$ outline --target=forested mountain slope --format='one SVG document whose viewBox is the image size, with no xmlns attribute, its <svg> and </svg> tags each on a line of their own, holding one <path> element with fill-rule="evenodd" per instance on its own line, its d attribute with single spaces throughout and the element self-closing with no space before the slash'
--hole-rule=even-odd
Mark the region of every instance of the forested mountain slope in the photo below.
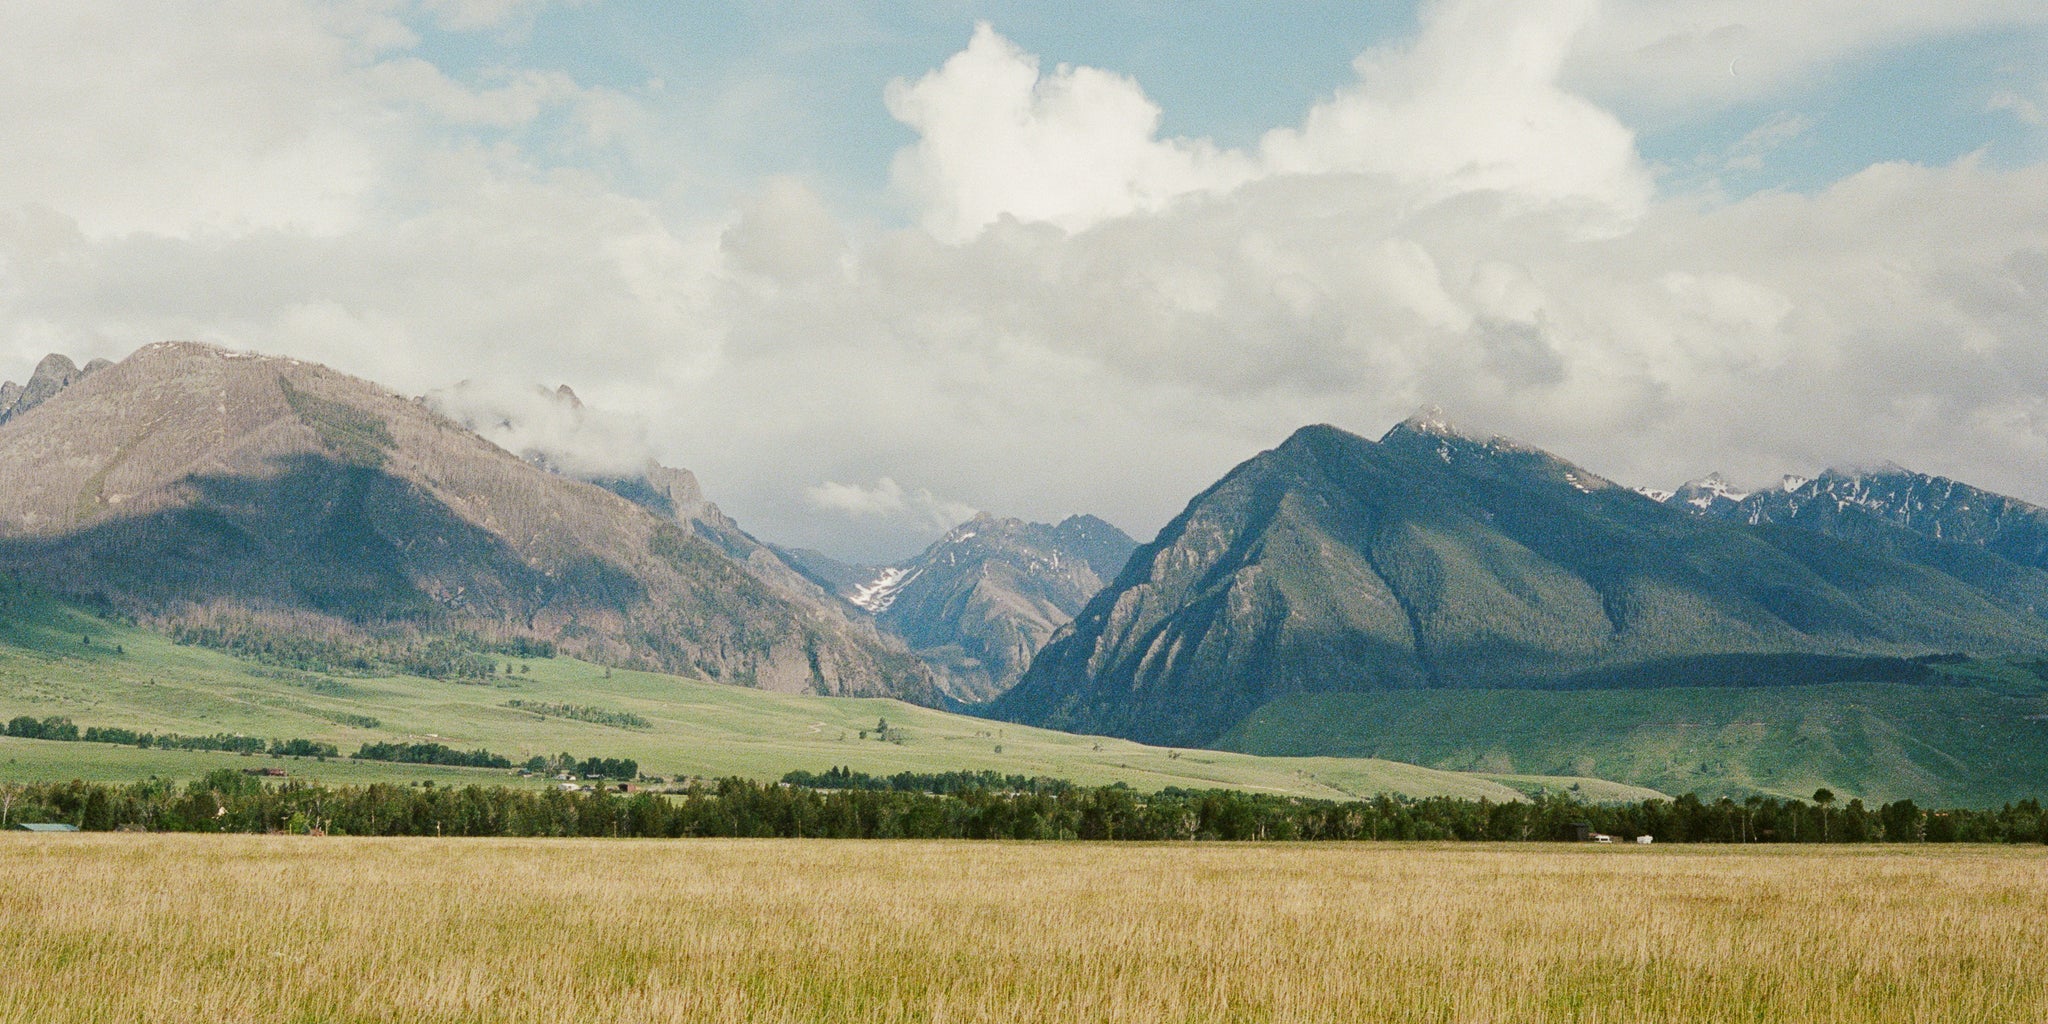
<svg viewBox="0 0 2048 1024">
<path fill-rule="evenodd" d="M 2039 569 L 1995 574 L 1913 560 L 1807 529 L 1694 515 L 1619 486 L 1545 452 L 1502 438 L 1466 435 L 1436 417 L 1419 415 L 1374 441 L 1328 427 L 1310 427 L 1240 466 L 1192 502 L 1038 657 L 1021 682 L 992 706 L 999 717 L 1168 743 L 1211 743 L 1257 709 L 1292 695 L 1436 688 L 1590 688 L 1779 684 L 1921 677 L 1913 658 L 1952 652 L 1983 654 L 2048 651 L 2048 624 L 2018 597 L 2048 584 Z"/>
</svg>

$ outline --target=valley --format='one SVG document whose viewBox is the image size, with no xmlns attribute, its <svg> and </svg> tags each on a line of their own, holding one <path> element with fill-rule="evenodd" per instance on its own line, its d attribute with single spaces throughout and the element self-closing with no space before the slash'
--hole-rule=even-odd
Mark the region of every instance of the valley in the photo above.
<svg viewBox="0 0 2048 1024">
<path fill-rule="evenodd" d="M 67 718 L 84 727 L 332 743 L 343 754 L 367 742 L 429 743 L 507 757 L 630 758 L 650 777 L 778 776 L 839 766 L 873 775 L 979 770 L 1148 789 L 1220 787 L 1299 796 L 1574 794 L 1595 801 L 1659 793 L 1800 798 L 1823 786 L 1855 798 L 1985 806 L 2032 796 L 2048 770 L 2048 688 L 2037 668 L 2048 641 L 2048 511 L 1953 481 L 1897 469 L 1823 473 L 1752 493 L 1711 475 L 1669 491 L 1630 488 L 1515 439 L 1468 432 L 1428 409 L 1374 439 L 1313 425 L 1234 468 L 1145 544 L 1087 513 L 1046 524 L 977 512 L 907 559 L 864 566 L 758 539 L 711 500 L 692 472 L 651 461 L 622 475 L 571 470 L 542 448 L 505 451 L 431 399 L 407 399 L 313 363 L 169 342 L 114 363 L 46 358 L 0 421 L 0 498 L 0 717 Z M 4 737 L 8 779 L 194 777 L 243 755 L 61 743 Z M 319 781 L 522 782 L 503 771 L 300 758 L 291 776 Z M 529 397 L 564 422 L 586 413 L 564 385 Z"/>
</svg>

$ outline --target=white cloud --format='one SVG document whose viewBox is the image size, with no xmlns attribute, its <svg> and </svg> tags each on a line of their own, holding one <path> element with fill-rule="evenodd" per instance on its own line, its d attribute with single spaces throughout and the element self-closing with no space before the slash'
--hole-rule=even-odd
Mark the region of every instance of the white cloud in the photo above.
<svg viewBox="0 0 2048 1024">
<path fill-rule="evenodd" d="M 1635 155 L 1632 133 L 1610 114 L 1557 86 L 1560 67 L 1593 8 L 1590 0 L 1458 0 L 1432 7 L 1414 43 L 1370 51 L 1355 61 L 1359 82 L 1309 110 L 1301 126 L 1267 133 L 1255 154 L 1220 150 L 1205 140 L 1157 139 L 1161 112 L 1134 81 L 1096 68 L 1064 66 L 1041 77 L 1038 60 L 981 24 L 966 49 L 914 84 L 894 81 L 887 92 L 890 112 L 921 135 L 894 163 L 897 184 L 923 205 L 923 223 L 938 238 L 959 242 L 1004 217 L 1048 222 L 1073 232 L 1129 213 L 1158 213 L 1183 196 L 1225 194 L 1251 181 L 1280 175 L 1369 174 L 1424 204 L 1480 190 L 1538 203 L 1572 203 L 1596 208 L 1611 230 L 1639 212 L 1651 193 L 1651 176 Z"/>
<path fill-rule="evenodd" d="M 824 202 L 801 182 L 788 178 L 775 178 L 743 205 L 738 220 L 722 235 L 721 247 L 730 267 L 784 283 L 796 283 L 838 271 L 848 251 L 846 232 Z"/>
<path fill-rule="evenodd" d="M 495 379 L 487 381 L 462 381 L 423 396 L 435 410 L 473 430 L 515 455 L 544 463 L 570 475 L 587 478 L 636 476 L 657 458 L 644 419 L 636 415 L 588 407 L 572 391 L 552 390 L 537 386 L 521 387 Z"/>
<path fill-rule="evenodd" d="M 2048 127 L 2048 83 L 2036 89 L 2036 96 L 2030 96 L 2014 90 L 2002 90 L 1993 95 L 1988 104 L 1988 109 L 2008 111 L 2016 118 L 2026 124 L 2037 127 Z"/>
<path fill-rule="evenodd" d="M 1811 196 L 1764 194 L 1739 202 L 1654 196 L 1625 126 L 1561 85 L 1581 6 L 1443 6 L 1414 44 L 1361 57 L 1359 81 L 1262 146 L 1258 175 L 1197 201 L 1034 226 L 1015 208 L 962 243 L 910 231 L 857 236 L 844 276 L 822 290 L 736 289 L 725 297 L 726 340 L 706 421 L 757 419 L 806 444 L 782 456 L 812 479 L 864 479 L 914 466 L 932 487 L 987 507 L 1037 516 L 1090 509 L 1143 533 L 1239 459 L 1318 419 L 1373 434 L 1429 400 L 1479 425 L 1527 437 L 1630 482 L 1673 482 L 1717 468 L 1753 477 L 1886 457 L 2039 498 L 2043 458 L 1983 424 L 2011 422 L 2048 372 L 2035 318 L 2048 314 L 2048 274 L 2031 271 L 2048 247 L 2048 168 L 1878 166 Z M 1793 114 L 1763 124 L 1739 152 L 1783 144 L 1808 128 Z M 768 487 L 736 505 L 778 512 Z M 1379 154 L 1435 138 L 1443 152 Z"/>
<path fill-rule="evenodd" d="M 389 127 L 351 115 L 361 92 L 333 87 L 406 35 L 402 26 L 381 15 L 347 18 L 293 3 L 246 0 L 240 3 L 196 3 L 120 8 L 89 4 L 25 3 L 0 7 L 0 30 L 7 56 L 0 64 L 0 132 L 8 139 L 9 157 L 0 173 L 0 208 L 40 203 L 70 216 L 90 235 L 288 227 L 334 233 L 360 222 L 362 195 L 379 174 Z"/>
<path fill-rule="evenodd" d="M 1780 112 L 1746 134 L 1729 148 L 1723 159 L 1723 170 L 1758 170 L 1764 166 L 1764 159 L 1773 152 L 1808 133 L 1812 127 L 1811 118 L 1792 112 Z"/>
<path fill-rule="evenodd" d="M 2026 26 L 2048 25 L 2048 7 L 2033 0 L 1945 0 L 1935 3 L 1850 0 L 1606 0 L 1566 65 L 1565 81 L 1573 87 L 1632 114 L 1666 117 L 1761 99 L 1812 80 L 1844 62 L 1916 42 Z"/>
<path fill-rule="evenodd" d="M 1539 202 L 1592 204 L 1621 225 L 1638 213 L 1652 192 L 1650 177 L 1635 153 L 1633 134 L 1612 115 L 1559 86 L 1559 71 L 1595 7 L 1591 0 L 1460 0 L 1433 6 L 1424 15 L 1421 33 L 1412 44 L 1369 51 L 1354 63 L 1360 82 L 1310 111 L 1302 127 L 1269 133 L 1260 145 L 1267 167 L 1277 173 L 1362 173 L 1382 176 L 1433 198 L 1474 191 L 1495 191 Z"/>
<path fill-rule="evenodd" d="M 1362 55 L 1354 82 L 1242 153 L 1159 135 L 1160 112 L 1135 81 L 1105 71 L 1040 65 L 988 29 L 933 74 L 892 89 L 892 110 L 923 133 L 897 163 L 923 224 L 901 229 L 844 220 L 798 179 L 763 180 L 737 210 L 698 223 L 668 183 L 640 196 L 595 171 L 612 140 L 661 149 L 635 100 L 515 67 L 484 85 L 454 81 L 421 60 L 402 18 L 277 0 L 144 9 L 97 34 L 67 6 L 0 12 L 0 79 L 33 103 L 0 106 L 0 355 L 18 378 L 43 352 L 115 356 L 159 338 L 196 337 L 321 360 L 413 393 L 472 379 L 466 410 L 504 443 L 632 464 L 648 453 L 697 471 L 711 497 L 761 536 L 879 561 L 902 556 L 978 508 L 1044 519 L 1087 510 L 1146 534 L 1234 463 L 1312 421 L 1375 433 L 1424 403 L 1546 446 L 1629 483 L 1671 482 L 1715 468 L 1750 477 L 1886 458 L 2043 500 L 2047 475 L 2048 167 L 1880 165 L 1807 195 L 1765 193 L 1741 200 L 1656 194 L 1610 97 L 1633 81 L 1617 55 L 1674 38 L 1705 47 L 1724 22 L 1797 27 L 1781 77 L 1849 48 L 2021 14 L 1964 4 L 1975 18 L 1873 32 L 1754 5 L 1649 6 L 1462 2 L 1432 6 L 1415 41 Z M 530 388 L 564 381 L 619 422 L 564 419 Z M 1680 83 L 1644 103 L 1722 102 L 1712 86 Z M 1786 118 L 1751 139 L 1757 149 L 1797 136 Z"/>
<path fill-rule="evenodd" d="M 1042 76 L 1037 61 L 982 23 L 966 49 L 915 83 L 892 81 L 885 96 L 890 114 L 920 133 L 920 141 L 897 157 L 893 171 L 900 186 L 925 203 L 924 225 L 938 237 L 959 241 L 1005 215 L 1079 229 L 1106 218 L 1159 209 L 1185 194 L 1226 189 L 1248 176 L 1247 162 L 1239 155 L 1222 153 L 1206 142 L 1155 139 L 1162 113 L 1133 80 L 1094 68 L 1061 66 Z"/>
<path fill-rule="evenodd" d="M 812 507 L 853 517 L 905 521 L 918 530 L 943 532 L 975 515 L 976 511 L 972 506 L 939 498 L 926 489 L 907 491 L 892 478 L 884 476 L 869 485 L 825 481 L 806 489 L 805 494 Z"/>
<path fill-rule="evenodd" d="M 557 74 L 511 70 L 482 85 L 459 83 L 410 52 L 417 39 L 389 6 L 231 0 L 150 5 L 24 4 L 0 10 L 1 137 L 9 139 L 9 160 L 0 163 L 0 357 L 15 363 L 51 349 L 115 357 L 154 339 L 197 338 L 321 359 L 413 392 L 484 372 L 521 382 L 573 377 L 606 399 L 645 398 L 658 369 L 702 358 L 694 311 L 714 289 L 716 226 L 671 222 L 653 201 L 619 192 L 597 175 L 557 165 L 602 160 L 614 140 L 641 129 L 629 100 Z"/>
<path fill-rule="evenodd" d="M 467 31 L 503 27 L 510 23 L 529 20 L 541 9 L 558 0 L 419 0 L 419 6 L 431 15 L 440 27 L 454 31 Z"/>
</svg>

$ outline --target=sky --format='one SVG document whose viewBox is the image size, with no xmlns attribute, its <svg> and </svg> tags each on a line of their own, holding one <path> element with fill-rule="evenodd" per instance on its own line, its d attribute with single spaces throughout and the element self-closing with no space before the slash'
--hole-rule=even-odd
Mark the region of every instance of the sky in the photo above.
<svg viewBox="0 0 2048 1024">
<path fill-rule="evenodd" d="M 117 359 L 150 342 L 184 338 L 320 361 L 493 425 L 493 439 L 584 473 L 628 472 L 651 458 L 695 470 L 712 498 L 759 537 L 869 562 L 905 557 L 977 510 L 1047 521 L 1092 512 L 1145 539 L 1231 466 L 1317 421 L 1374 436 L 1426 404 L 1470 429 L 1517 436 L 1624 484 L 1669 486 L 1717 470 L 1742 483 L 1887 461 L 2048 503 L 2048 5 L 2035 0 L 1431 0 L 1424 2 L 667 3 L 650 0 L 15 0 L 0 18 L 0 378 L 22 381 L 46 352 Z M 541 397 L 564 383 L 582 398 L 580 411 Z"/>
</svg>

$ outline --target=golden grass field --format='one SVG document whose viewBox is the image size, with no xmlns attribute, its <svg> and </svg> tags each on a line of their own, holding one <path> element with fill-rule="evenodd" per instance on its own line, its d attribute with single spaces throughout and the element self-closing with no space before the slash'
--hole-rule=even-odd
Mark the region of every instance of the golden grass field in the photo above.
<svg viewBox="0 0 2048 1024">
<path fill-rule="evenodd" d="M 0 835 L 0 1019 L 12 1022 L 951 1021 L 1908 1022 L 2035 1024 L 2048 1018 L 2048 849 L 1752 848 L 1334 845 L 1112 845 L 792 841 L 381 840 L 248 836 Z"/>
</svg>

